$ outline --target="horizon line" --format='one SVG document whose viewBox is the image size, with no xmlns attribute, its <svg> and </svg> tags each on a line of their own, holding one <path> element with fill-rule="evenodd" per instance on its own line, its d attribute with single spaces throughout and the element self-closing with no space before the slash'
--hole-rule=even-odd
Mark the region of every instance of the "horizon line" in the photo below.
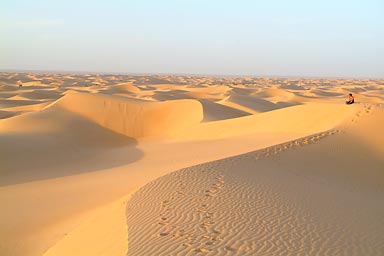
<svg viewBox="0 0 384 256">
<path fill-rule="evenodd" d="M 359 77 L 337 76 L 316 76 L 282 75 L 253 75 L 249 74 L 245 75 L 235 74 L 223 74 L 205 73 L 207 74 L 199 73 L 177 73 L 155 72 L 127 72 L 105 71 L 84 71 L 62 70 L 49 70 L 27 69 L 1 69 L 0 67 L 0 72 L 5 73 L 5 72 L 24 73 L 32 73 L 65 74 L 81 74 L 104 75 L 121 75 L 144 76 L 169 75 L 170 76 L 185 76 L 208 77 L 212 77 L 235 78 L 266 78 L 299 79 L 339 79 L 362 80 L 367 80 L 365 79 L 374 80 L 383 80 L 384 77 L 365 77 L 363 76 Z"/>
</svg>

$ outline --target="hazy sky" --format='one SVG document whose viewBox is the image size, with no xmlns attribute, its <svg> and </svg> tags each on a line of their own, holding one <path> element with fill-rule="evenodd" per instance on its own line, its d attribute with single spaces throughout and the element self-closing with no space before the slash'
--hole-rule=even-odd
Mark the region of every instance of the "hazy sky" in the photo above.
<svg viewBox="0 0 384 256">
<path fill-rule="evenodd" d="M 380 77 L 384 79 L 384 0 L 263 0 L 234 0 L 230 1 L 222 0 L 126 0 L 92 1 L 70 0 L 0 0 L 0 69 L 83 71 L 136 73 L 175 73 L 274 76 Z"/>
</svg>

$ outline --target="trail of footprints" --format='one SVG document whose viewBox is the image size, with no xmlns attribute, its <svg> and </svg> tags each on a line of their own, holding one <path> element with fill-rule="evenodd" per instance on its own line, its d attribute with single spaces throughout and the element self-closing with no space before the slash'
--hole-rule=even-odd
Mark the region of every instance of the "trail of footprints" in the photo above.
<svg viewBox="0 0 384 256">
<path fill-rule="evenodd" d="M 372 113 L 374 107 L 373 104 L 364 104 L 364 105 L 363 109 L 357 112 L 355 116 L 352 120 L 352 124 L 353 123 L 357 122 L 358 118 L 363 117 L 361 116 L 367 115 Z M 378 104 L 377 106 L 382 107 L 382 104 Z"/>
<path fill-rule="evenodd" d="M 335 129 L 315 134 L 296 140 L 285 143 L 272 146 L 259 151 L 255 153 L 255 152 L 250 153 L 250 155 L 254 156 L 256 160 L 269 157 L 275 156 L 289 149 L 296 148 L 306 145 L 314 143 L 328 136 L 341 133 L 344 131 L 341 129 Z M 373 104 L 365 104 L 363 109 L 358 112 L 352 120 L 352 122 L 356 122 L 357 118 L 371 113 L 373 109 Z M 245 154 L 246 157 L 249 154 Z"/>
<path fill-rule="evenodd" d="M 342 130 L 336 129 L 335 130 L 331 130 L 324 132 L 323 132 L 306 137 L 296 140 L 281 144 L 280 144 L 263 149 L 259 151 L 250 153 L 251 154 L 245 154 L 246 157 L 251 156 L 255 158 L 256 160 L 275 156 L 289 149 L 302 147 L 302 146 L 314 143 L 328 136 L 336 134 L 342 133 Z"/>
<path fill-rule="evenodd" d="M 213 226 L 215 223 L 215 214 L 209 208 L 210 201 L 220 193 L 225 184 L 224 175 L 218 174 L 210 180 L 209 185 L 203 190 L 194 191 L 190 189 L 188 191 L 184 180 L 180 179 L 175 187 L 176 188 L 170 199 L 164 200 L 161 203 L 161 207 L 160 216 L 157 224 L 163 226 L 168 226 L 168 231 L 159 233 L 158 236 L 172 236 L 176 238 L 180 238 L 181 244 L 185 249 L 192 247 L 190 252 L 201 253 L 206 253 L 211 251 L 210 246 L 215 246 L 219 242 L 224 241 L 220 236 L 220 231 L 216 230 Z M 172 219 L 172 210 L 176 210 L 177 204 L 180 204 L 180 198 L 185 205 L 189 199 L 193 210 L 193 219 L 187 221 L 186 225 L 180 222 L 179 216 L 174 216 L 175 220 Z M 227 246 L 224 248 L 229 251 L 234 249 Z M 194 221 L 193 228 L 190 224 Z M 211 170 L 202 170 L 206 172 Z M 197 223 L 194 222 L 198 219 Z"/>
</svg>

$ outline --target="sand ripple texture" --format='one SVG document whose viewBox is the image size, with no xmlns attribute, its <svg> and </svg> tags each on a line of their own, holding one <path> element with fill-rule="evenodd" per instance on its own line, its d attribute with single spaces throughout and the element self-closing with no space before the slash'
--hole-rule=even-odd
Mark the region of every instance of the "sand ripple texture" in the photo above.
<svg viewBox="0 0 384 256">
<path fill-rule="evenodd" d="M 259 151 L 183 169 L 160 178 L 148 184 L 139 190 L 127 204 L 128 243 L 128 255 L 288 255 L 384 255 L 384 208 L 382 202 L 383 189 L 372 191 L 363 190 L 357 185 L 334 184 L 315 173 L 296 171 L 290 154 L 301 155 L 300 150 L 312 151 L 321 146 L 319 142 L 329 143 L 343 135 L 343 131 L 332 130 L 291 142 L 278 145 Z M 288 163 L 285 158 L 291 158 Z M 379 163 L 375 168 L 381 168 Z"/>
</svg>

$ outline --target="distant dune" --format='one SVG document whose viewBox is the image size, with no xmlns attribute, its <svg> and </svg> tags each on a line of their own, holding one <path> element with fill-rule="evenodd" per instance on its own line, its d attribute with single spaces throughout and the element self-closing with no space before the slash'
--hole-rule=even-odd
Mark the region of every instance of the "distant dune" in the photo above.
<svg viewBox="0 0 384 256">
<path fill-rule="evenodd" d="M 177 130 L 199 123 L 203 118 L 202 106 L 198 101 L 189 99 L 159 102 L 153 102 L 133 100 L 119 97 L 99 94 L 72 93 L 66 95 L 53 105 L 53 107 L 59 107 L 84 117 L 95 122 L 101 126 L 135 139 L 145 137 L 168 135 Z"/>
<path fill-rule="evenodd" d="M 259 78 L 232 78 L 158 75 L 154 76 L 7 73 L 0 73 L 0 227 L 0 255 L 83 255 L 354 255 L 384 255 L 383 195 L 384 143 L 381 129 L 384 118 L 384 80 L 350 80 Z M 344 104 L 348 93 L 355 94 L 356 104 Z"/>
</svg>

